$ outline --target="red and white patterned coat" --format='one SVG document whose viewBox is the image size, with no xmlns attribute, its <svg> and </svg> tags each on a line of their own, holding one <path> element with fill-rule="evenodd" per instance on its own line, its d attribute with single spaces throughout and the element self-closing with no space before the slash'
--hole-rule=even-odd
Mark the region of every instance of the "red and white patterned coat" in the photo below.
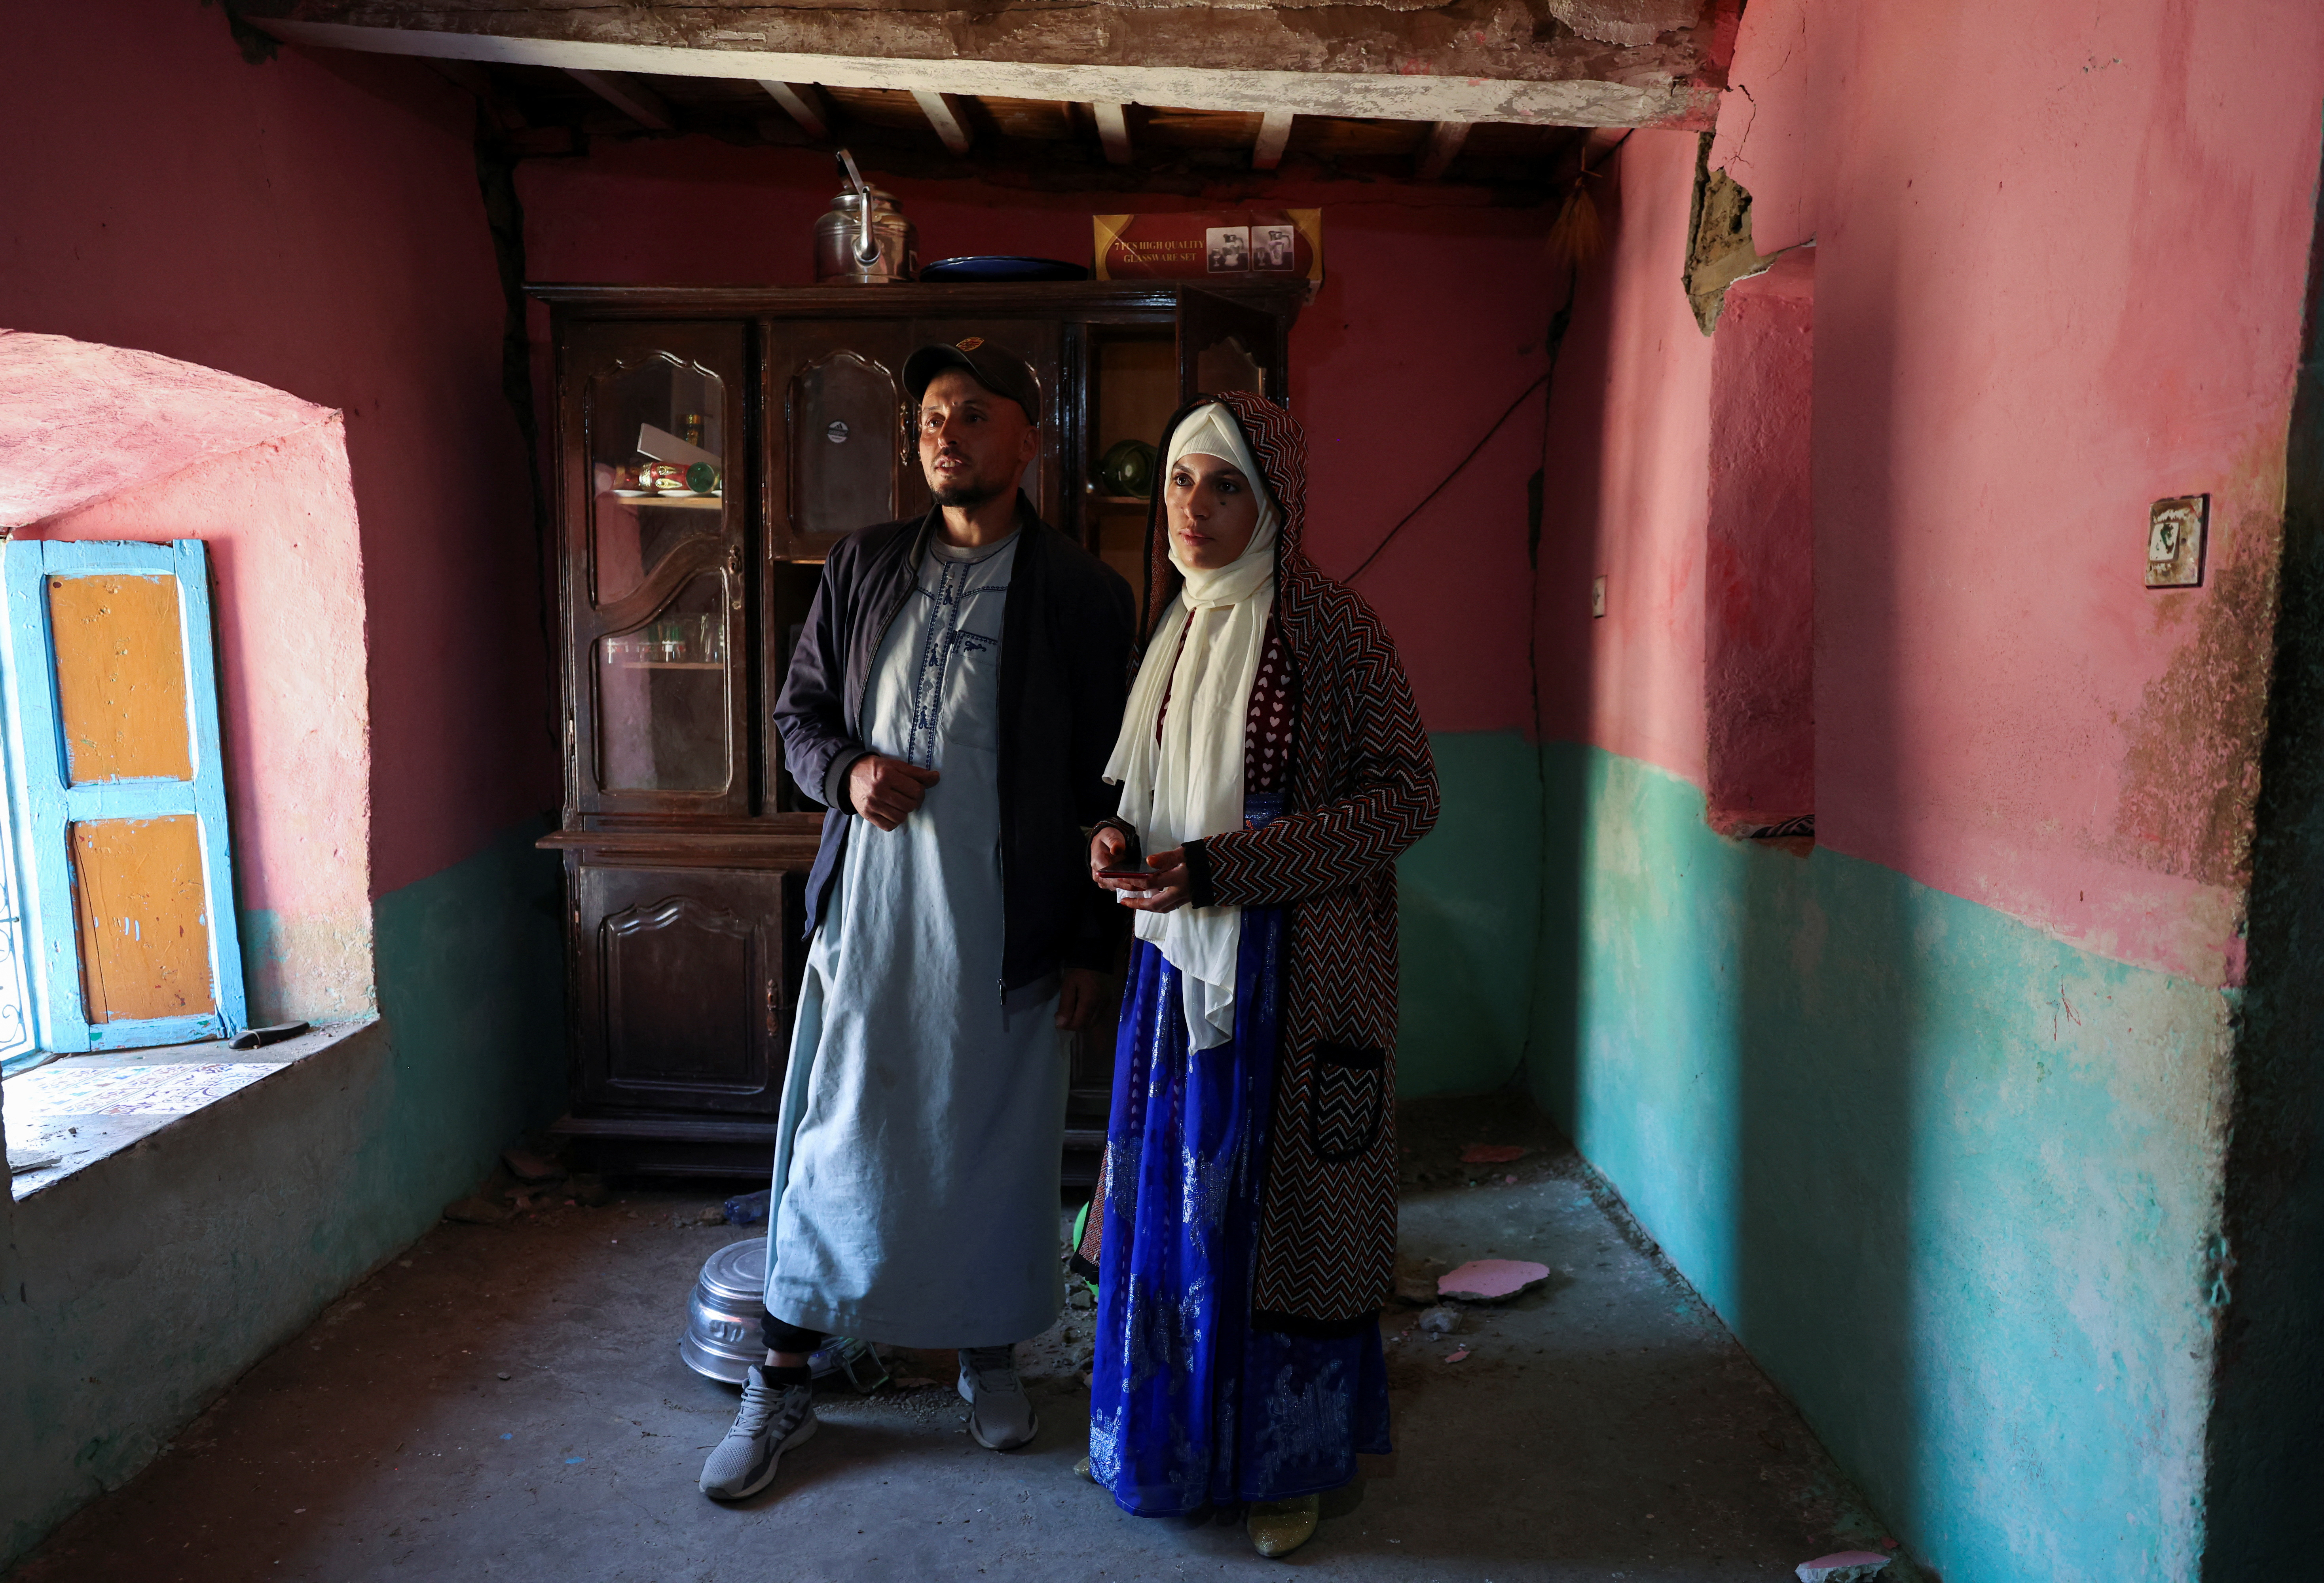
<svg viewBox="0 0 2324 1583">
<path fill-rule="evenodd" d="M 1392 1290 L 1397 1218 L 1395 1049 L 1397 1028 L 1397 911 L 1395 860 L 1436 822 L 1440 794 L 1426 737 L 1393 640 L 1364 599 L 1323 574 L 1305 554 L 1305 444 L 1303 430 L 1284 408 L 1248 392 L 1202 398 L 1224 403 L 1238 418 L 1282 517 L 1273 618 L 1291 671 L 1290 780 L 1286 814 L 1262 828 L 1222 833 L 1201 843 L 1211 903 L 1287 908 L 1281 1033 L 1253 1301 L 1255 1320 L 1279 1328 L 1332 1332 L 1370 1320 Z M 1149 535 L 1148 631 L 1178 588 L 1157 507 Z"/>
</svg>

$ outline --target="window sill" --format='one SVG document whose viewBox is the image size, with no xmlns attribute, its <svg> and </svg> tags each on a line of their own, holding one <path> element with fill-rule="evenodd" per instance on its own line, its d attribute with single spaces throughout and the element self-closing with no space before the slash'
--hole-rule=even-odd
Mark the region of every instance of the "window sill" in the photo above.
<svg viewBox="0 0 2324 1583">
<path fill-rule="evenodd" d="M 19 1203 L 69 1177 L 364 1031 L 376 1018 L 323 1025 L 292 1039 L 255 1051 L 234 1051 L 224 1040 L 127 1051 L 105 1051 L 65 1056 L 0 1082 L 0 1113 L 12 1161 L 35 1155 L 57 1155 L 58 1162 L 11 1176 L 12 1198 Z"/>
</svg>

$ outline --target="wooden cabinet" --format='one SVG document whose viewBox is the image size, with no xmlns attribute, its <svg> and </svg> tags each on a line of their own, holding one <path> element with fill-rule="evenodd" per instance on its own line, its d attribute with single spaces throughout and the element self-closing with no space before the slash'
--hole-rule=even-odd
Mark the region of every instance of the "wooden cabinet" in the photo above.
<svg viewBox="0 0 2324 1583">
<path fill-rule="evenodd" d="M 853 529 L 927 509 L 900 370 L 917 346 L 980 336 L 1023 356 L 1042 385 L 1044 440 L 1024 485 L 1045 518 L 1091 547 L 1141 588 L 1148 503 L 1100 487 L 1098 460 L 1127 439 L 1153 443 L 1167 415 L 1196 391 L 1249 387 L 1287 397 L 1287 336 L 1305 289 L 1295 285 L 1213 293 L 1168 282 L 770 289 L 545 285 L 556 348 L 554 463 L 565 786 L 563 827 L 543 842 L 565 855 L 571 1104 L 558 1130 L 584 1138 L 608 1168 L 723 1174 L 756 1172 L 769 1165 L 801 967 L 804 879 L 816 853 L 823 811 L 789 782 L 769 717 L 831 546 Z M 1079 1039 L 1071 1088 L 1068 1174 L 1086 1179 L 1105 1125 L 1113 1043 L 1110 1023 Z"/>
<path fill-rule="evenodd" d="M 794 996 L 786 974 L 785 940 L 798 930 L 797 912 L 786 905 L 784 871 L 638 868 L 581 861 L 574 868 L 579 1003 L 588 1010 L 581 1023 L 581 1088 L 613 1102 L 723 1115 L 770 1116 L 779 1106 L 778 1076 Z"/>
</svg>

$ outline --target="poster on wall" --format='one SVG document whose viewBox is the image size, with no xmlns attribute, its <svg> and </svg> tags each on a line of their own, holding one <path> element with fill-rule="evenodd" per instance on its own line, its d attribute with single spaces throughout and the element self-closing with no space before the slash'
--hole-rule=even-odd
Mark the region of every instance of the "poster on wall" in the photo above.
<svg viewBox="0 0 2324 1583">
<path fill-rule="evenodd" d="M 1319 282 L 1324 278 L 1321 209 L 1254 209 L 1093 216 L 1094 275 L 1099 280 L 1162 279 L 1300 280 Z"/>
</svg>

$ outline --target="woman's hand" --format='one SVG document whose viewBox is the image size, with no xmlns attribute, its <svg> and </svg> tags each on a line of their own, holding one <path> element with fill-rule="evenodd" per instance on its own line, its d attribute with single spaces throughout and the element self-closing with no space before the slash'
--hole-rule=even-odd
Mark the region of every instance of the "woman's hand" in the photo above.
<svg viewBox="0 0 2324 1583">
<path fill-rule="evenodd" d="M 1102 885 L 1106 883 L 1099 878 L 1101 871 L 1114 866 L 1128 847 L 1127 839 L 1120 830 L 1111 826 L 1103 826 L 1093 831 L 1090 846 L 1090 866 L 1093 881 Z"/>
<path fill-rule="evenodd" d="M 1167 912 L 1187 903 L 1191 882 L 1182 847 L 1153 855 L 1146 873 L 1126 879 L 1100 879 L 1099 884 L 1116 892 L 1119 903 L 1139 911 Z"/>
</svg>

